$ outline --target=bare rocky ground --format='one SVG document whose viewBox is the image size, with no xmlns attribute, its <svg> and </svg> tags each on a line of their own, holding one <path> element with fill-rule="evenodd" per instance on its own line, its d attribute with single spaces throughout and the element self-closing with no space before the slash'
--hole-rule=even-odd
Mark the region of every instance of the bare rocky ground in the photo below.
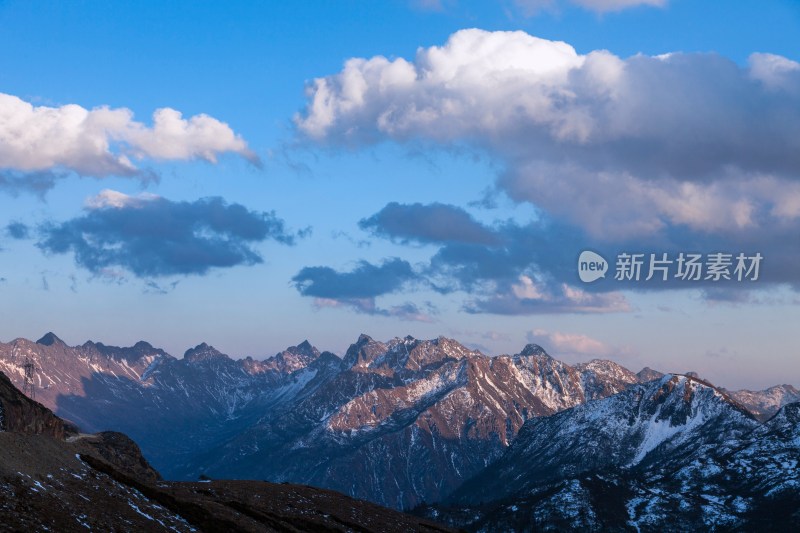
<svg viewBox="0 0 800 533">
<path fill-rule="evenodd" d="M 167 482 L 148 464 L 133 441 L 119 433 L 81 434 L 42 406 L 23 396 L 4 375 L 0 374 L 0 525 L 2 531 L 206 531 L 290 532 L 303 531 L 401 532 L 452 531 L 430 521 L 347 497 L 339 493 L 304 486 L 253 481 L 233 481 Z"/>
</svg>

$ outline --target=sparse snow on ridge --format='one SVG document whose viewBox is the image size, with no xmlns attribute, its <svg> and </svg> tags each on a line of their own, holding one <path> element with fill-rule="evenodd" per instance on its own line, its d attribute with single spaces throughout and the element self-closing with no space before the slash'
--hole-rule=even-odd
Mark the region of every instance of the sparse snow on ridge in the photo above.
<svg viewBox="0 0 800 533">
<path fill-rule="evenodd" d="M 519 354 L 488 357 L 445 337 L 425 341 L 407 337 L 380 342 L 363 334 L 342 358 L 316 349 L 306 341 L 265 360 L 233 359 L 202 343 L 179 360 L 143 342 L 126 349 L 91 343 L 71 348 L 52 335 L 43 345 L 20 339 L 0 346 L 0 371 L 7 367 L 18 381 L 21 377 L 21 359 L 28 353 L 43 368 L 37 397 L 88 429 L 114 429 L 129 433 L 167 476 L 194 479 L 202 472 L 217 477 L 254 477 L 324 486 L 395 507 L 405 508 L 440 500 L 493 461 L 523 446 L 532 433 L 540 435 L 501 479 L 520 475 L 518 466 L 564 460 L 528 481 L 533 488 L 545 475 L 563 476 L 567 483 L 552 501 L 580 505 L 582 495 L 590 494 L 594 485 L 577 477 L 584 462 L 589 470 L 608 464 L 623 472 L 675 460 L 675 478 L 691 492 L 695 478 L 711 479 L 725 469 L 710 455 L 715 448 L 731 451 L 742 436 L 757 426 L 725 393 L 693 377 L 668 375 L 649 380 L 660 373 L 650 370 L 638 375 L 611 361 L 597 359 L 571 366 L 551 357 L 538 345 L 527 345 Z M 635 487 L 625 501 L 630 522 L 647 529 L 647 520 L 679 501 L 674 496 Z M 788 452 L 778 463 L 757 466 L 768 474 L 798 467 Z M 798 480 L 791 476 L 769 490 L 781 495 Z M 597 483 L 621 486 L 625 481 L 605 472 Z M 739 451 L 736 464 L 753 465 L 758 459 Z M 709 510 L 733 501 L 703 499 Z M 697 461 L 684 465 L 681 456 L 695 452 Z M 750 500 L 737 502 L 741 508 L 754 505 Z"/>
</svg>

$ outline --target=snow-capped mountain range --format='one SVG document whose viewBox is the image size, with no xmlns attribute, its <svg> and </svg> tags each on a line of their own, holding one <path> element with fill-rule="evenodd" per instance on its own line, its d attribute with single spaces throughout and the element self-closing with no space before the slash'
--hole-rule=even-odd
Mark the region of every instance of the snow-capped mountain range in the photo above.
<svg viewBox="0 0 800 533">
<path fill-rule="evenodd" d="M 471 512 L 476 502 L 517 497 L 522 493 L 569 480 L 578 492 L 586 490 L 581 477 L 617 470 L 649 472 L 653 463 L 679 469 L 700 451 L 758 441 L 763 421 L 797 398 L 797 391 L 788 385 L 759 392 L 725 392 L 693 377 L 666 375 L 648 368 L 636 373 L 605 359 L 571 366 L 549 356 L 540 346 L 529 344 L 518 354 L 489 357 L 446 338 L 420 340 L 409 337 L 380 342 L 362 334 L 342 358 L 304 342 L 264 360 L 233 359 L 202 343 L 178 359 L 142 341 L 127 349 L 90 342 L 71 348 L 51 333 L 35 343 L 21 338 L 0 346 L 0 369 L 21 389 L 26 358 L 36 364 L 36 399 L 87 431 L 115 430 L 129 434 L 166 478 L 195 479 L 200 476 L 294 482 L 324 487 L 403 510 L 442 500 Z M 647 484 L 640 503 L 633 495 L 625 501 L 625 523 L 638 524 L 648 516 L 642 508 L 656 506 Z M 482 489 L 470 496 L 468 487 L 492 470 L 505 488 Z M 463 525 L 503 514 L 494 509 Z M 521 450 L 534 450 L 535 462 Z M 574 497 L 569 484 L 563 498 Z M 538 465 L 527 474 L 524 465 Z M 786 409 L 766 424 L 786 415 Z"/>
<path fill-rule="evenodd" d="M 667 375 L 652 382 L 634 385 L 620 394 L 529 422 L 501 458 L 463 485 L 439 507 L 426 508 L 424 513 L 476 531 L 505 531 L 558 529 L 639 531 L 744 530 L 791 531 L 800 523 L 800 403 L 789 404 L 764 424 L 740 404 L 708 383 L 686 375 Z"/>
</svg>

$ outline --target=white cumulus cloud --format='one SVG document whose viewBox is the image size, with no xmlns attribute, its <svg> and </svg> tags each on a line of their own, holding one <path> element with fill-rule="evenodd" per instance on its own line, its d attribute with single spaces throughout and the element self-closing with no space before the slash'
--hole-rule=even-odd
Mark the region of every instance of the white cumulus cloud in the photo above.
<svg viewBox="0 0 800 533">
<path fill-rule="evenodd" d="M 622 58 L 601 49 L 582 55 L 567 43 L 538 38 L 523 32 L 491 32 L 469 28 L 452 34 L 444 45 L 419 49 L 413 59 L 377 57 L 349 59 L 340 73 L 316 79 L 308 88 L 308 106 L 294 118 L 299 131 L 314 142 L 347 145 L 367 144 L 386 140 L 427 142 L 441 145 L 464 144 L 488 151 L 505 164 L 505 170 L 497 186 L 518 201 L 529 202 L 595 236 L 613 240 L 651 235 L 675 226 L 703 232 L 796 222 L 796 200 L 784 197 L 800 177 L 800 64 L 772 54 L 754 54 L 744 68 L 717 54 L 680 53 Z M 580 3 L 599 9 L 622 8 L 635 2 L 586 0 Z M 764 186 L 765 180 L 782 186 Z"/>
<path fill-rule="evenodd" d="M 223 122 L 204 114 L 183 118 L 180 112 L 169 108 L 157 109 L 153 115 L 153 125 L 149 126 L 134 120 L 132 112 L 125 108 L 96 107 L 90 110 L 78 105 L 70 104 L 57 107 L 35 106 L 13 95 L 0 93 L 0 168 L 23 172 L 32 172 L 52 170 L 69 170 L 85 176 L 102 177 L 112 175 L 128 176 L 140 173 L 136 162 L 143 160 L 182 160 L 199 159 L 215 162 L 219 154 L 228 152 L 238 154 L 253 162 L 258 161 L 244 139 Z"/>
<path fill-rule="evenodd" d="M 800 79 L 800 63 L 778 55 L 765 53 L 753 53 L 749 59 L 750 73 L 753 78 L 762 82 L 767 86 L 774 89 L 785 88 L 791 90 L 797 90 Z"/>
</svg>

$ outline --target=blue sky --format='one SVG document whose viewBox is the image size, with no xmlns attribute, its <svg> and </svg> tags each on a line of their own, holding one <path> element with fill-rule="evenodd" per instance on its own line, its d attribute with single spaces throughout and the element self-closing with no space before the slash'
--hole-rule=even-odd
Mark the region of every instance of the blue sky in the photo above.
<svg viewBox="0 0 800 533">
<path fill-rule="evenodd" d="M 2 341 L 54 331 L 72 345 L 91 339 L 125 346 L 143 338 L 177 355 L 203 340 L 234 356 L 264 357 L 307 338 L 320 348 L 342 352 L 362 331 L 377 338 L 450 336 L 493 354 L 517 352 L 529 340 L 570 362 L 605 356 L 637 370 L 646 364 L 666 371 L 695 370 L 722 386 L 756 388 L 786 381 L 798 385 L 800 231 L 800 131 L 800 6 L 794 1 L 566 0 L 335 2 L 0 2 L 0 161 Z M 752 283 L 621 283 L 609 278 L 587 286 L 577 280 L 575 260 L 582 249 L 596 250 L 612 261 L 620 251 L 763 253 L 761 279 Z"/>
</svg>

